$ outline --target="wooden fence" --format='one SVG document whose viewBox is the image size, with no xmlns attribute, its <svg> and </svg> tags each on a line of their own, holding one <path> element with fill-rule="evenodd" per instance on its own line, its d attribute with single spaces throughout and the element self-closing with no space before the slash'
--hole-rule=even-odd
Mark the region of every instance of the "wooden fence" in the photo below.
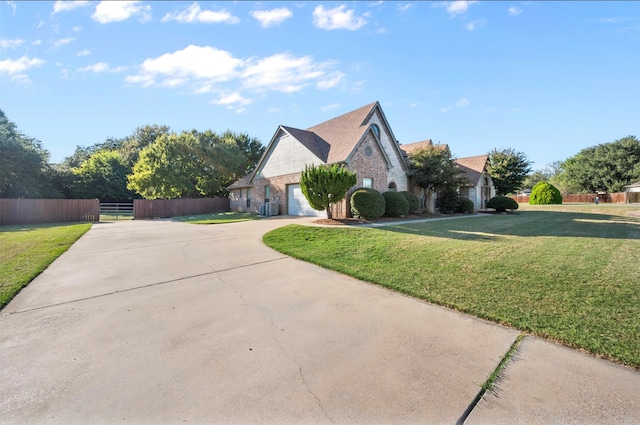
<svg viewBox="0 0 640 425">
<path fill-rule="evenodd" d="M 184 199 L 162 200 L 134 200 L 134 219 L 154 219 L 199 214 L 218 212 L 230 211 L 230 198 L 201 198 L 199 199 Z"/>
<path fill-rule="evenodd" d="M 0 199 L 0 225 L 32 224 L 41 223 L 64 222 L 94 222 L 99 221 L 99 205 L 100 203 L 98 199 Z"/>
<path fill-rule="evenodd" d="M 632 195 L 631 193 L 623 192 L 617 193 L 597 194 L 571 194 L 563 195 L 563 203 L 595 203 L 596 196 L 598 196 L 601 203 L 617 203 L 638 202 L 638 200 L 634 201 L 633 197 L 627 195 Z M 510 197 L 520 203 L 529 203 L 529 195 L 516 195 Z"/>
</svg>

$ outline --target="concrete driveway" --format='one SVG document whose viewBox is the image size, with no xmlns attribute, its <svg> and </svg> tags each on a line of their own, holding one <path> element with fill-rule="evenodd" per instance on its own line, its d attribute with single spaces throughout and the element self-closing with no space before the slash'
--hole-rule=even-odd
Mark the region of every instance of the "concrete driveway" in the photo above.
<svg viewBox="0 0 640 425">
<path fill-rule="evenodd" d="M 517 336 L 518 332 L 441 308 L 284 256 L 262 245 L 261 238 L 266 231 L 292 222 L 309 223 L 312 219 L 281 217 L 250 222 L 205 226 L 166 221 L 129 221 L 97 224 L 3 309 L 0 323 L 0 424 L 109 424 L 114 423 L 157 424 L 172 423 L 263 424 L 456 424 Z M 640 416 L 640 373 L 543 341 L 527 336 L 494 394 L 488 394 L 475 408 L 465 423 L 637 423 Z"/>
</svg>

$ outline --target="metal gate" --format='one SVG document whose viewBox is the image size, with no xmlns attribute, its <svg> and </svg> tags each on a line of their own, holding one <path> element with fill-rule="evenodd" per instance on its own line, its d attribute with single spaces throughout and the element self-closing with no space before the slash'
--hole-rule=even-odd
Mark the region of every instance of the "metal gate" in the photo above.
<svg viewBox="0 0 640 425">
<path fill-rule="evenodd" d="M 134 215 L 134 206 L 133 202 L 120 203 L 116 202 L 101 202 L 99 211 L 100 217 L 100 221 L 125 220 L 129 220 L 133 219 Z"/>
</svg>

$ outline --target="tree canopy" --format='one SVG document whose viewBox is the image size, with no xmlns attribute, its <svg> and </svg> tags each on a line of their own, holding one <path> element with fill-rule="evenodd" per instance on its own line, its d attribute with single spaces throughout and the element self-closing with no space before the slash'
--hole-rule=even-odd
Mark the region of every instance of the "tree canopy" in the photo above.
<svg viewBox="0 0 640 425">
<path fill-rule="evenodd" d="M 640 141 L 634 136 L 628 136 L 610 143 L 606 143 L 584 149 L 574 156 L 567 159 L 562 165 L 564 179 L 580 193 L 593 193 L 599 191 L 605 191 L 611 193 L 624 191 L 624 186 L 634 182 L 640 180 Z"/>
<path fill-rule="evenodd" d="M 113 150 L 101 150 L 92 155 L 82 163 L 80 167 L 73 169 L 73 173 L 76 178 L 73 184 L 73 192 L 76 197 L 92 199 L 97 198 L 103 201 L 121 201 L 131 199 L 135 196 L 133 193 L 127 189 L 127 175 L 131 172 L 120 152 Z"/>
<path fill-rule="evenodd" d="M 511 148 L 508 148 L 499 150 L 494 148 L 489 154 L 488 172 L 493 180 L 497 195 L 505 195 L 517 192 L 523 185 L 523 183 L 531 170 L 531 163 L 523 152 L 518 152 Z"/>
<path fill-rule="evenodd" d="M 256 165 L 264 149 L 258 141 L 245 134 L 236 134 L 229 132 L 219 135 L 211 131 L 199 132 L 194 130 L 177 134 L 164 134 L 140 151 L 139 157 L 128 179 L 128 188 L 148 199 L 171 199 L 175 198 L 224 196 L 228 194 L 226 187 Z"/>
<path fill-rule="evenodd" d="M 317 210 L 325 210 L 327 214 L 327 218 L 332 219 L 331 205 L 340 201 L 345 197 L 348 189 L 355 185 L 357 181 L 356 174 L 348 170 L 339 164 L 331 164 L 333 165 L 306 166 L 304 171 L 302 172 L 300 182 L 301 190 L 313 208 Z"/>
<path fill-rule="evenodd" d="M 0 198 L 32 198 L 55 197 L 61 196 L 50 186 L 49 179 L 51 172 L 48 162 L 49 154 L 43 147 L 40 141 L 29 137 L 23 134 L 18 130 L 16 125 L 7 118 L 4 112 L 0 109 Z"/>
<path fill-rule="evenodd" d="M 461 171 L 456 165 L 449 149 L 447 146 L 429 145 L 410 153 L 409 158 L 411 166 L 411 174 L 415 179 L 416 184 L 428 192 L 433 192 L 437 193 L 437 205 L 441 212 L 445 213 L 454 211 L 458 196 L 457 191 L 459 186 L 467 182 L 467 179 L 461 175 Z"/>
</svg>

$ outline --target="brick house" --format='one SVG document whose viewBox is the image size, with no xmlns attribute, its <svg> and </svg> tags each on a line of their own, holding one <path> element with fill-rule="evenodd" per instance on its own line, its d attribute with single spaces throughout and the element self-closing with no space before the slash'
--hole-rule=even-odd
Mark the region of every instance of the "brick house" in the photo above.
<svg viewBox="0 0 640 425">
<path fill-rule="evenodd" d="M 460 187 L 460 196 L 470 199 L 474 204 L 474 210 L 486 209 L 486 204 L 492 197 L 496 196 L 495 189 L 491 176 L 487 173 L 488 158 L 488 154 L 478 156 L 459 158 L 454 161 L 462 171 L 470 184 Z"/>
<path fill-rule="evenodd" d="M 278 214 L 326 216 L 326 212 L 312 209 L 300 189 L 300 174 L 306 165 L 315 165 L 341 163 L 357 174 L 357 183 L 348 193 L 360 187 L 370 187 L 381 192 L 391 190 L 408 190 L 408 166 L 378 101 L 350 112 L 304 130 L 283 126 L 278 128 L 253 172 L 229 186 L 231 210 L 259 213 L 261 205 L 276 203 Z M 333 217 L 346 217 L 348 213 L 346 200 L 334 206 Z"/>
<path fill-rule="evenodd" d="M 314 210 L 303 195 L 300 186 L 300 176 L 306 165 L 316 165 L 340 163 L 357 174 L 357 184 L 347 192 L 347 199 L 333 206 L 332 215 L 337 218 L 349 216 L 348 200 L 351 193 L 357 188 L 368 187 L 384 192 L 390 190 L 410 190 L 422 199 L 422 207 L 434 211 L 434 197 L 414 187 L 409 176 L 408 153 L 403 149 L 416 148 L 428 141 L 401 146 L 397 141 L 378 101 L 362 107 L 304 130 L 281 125 L 276 131 L 254 171 L 228 186 L 232 211 L 260 213 L 314 216 L 325 217 L 327 212 Z"/>
</svg>

